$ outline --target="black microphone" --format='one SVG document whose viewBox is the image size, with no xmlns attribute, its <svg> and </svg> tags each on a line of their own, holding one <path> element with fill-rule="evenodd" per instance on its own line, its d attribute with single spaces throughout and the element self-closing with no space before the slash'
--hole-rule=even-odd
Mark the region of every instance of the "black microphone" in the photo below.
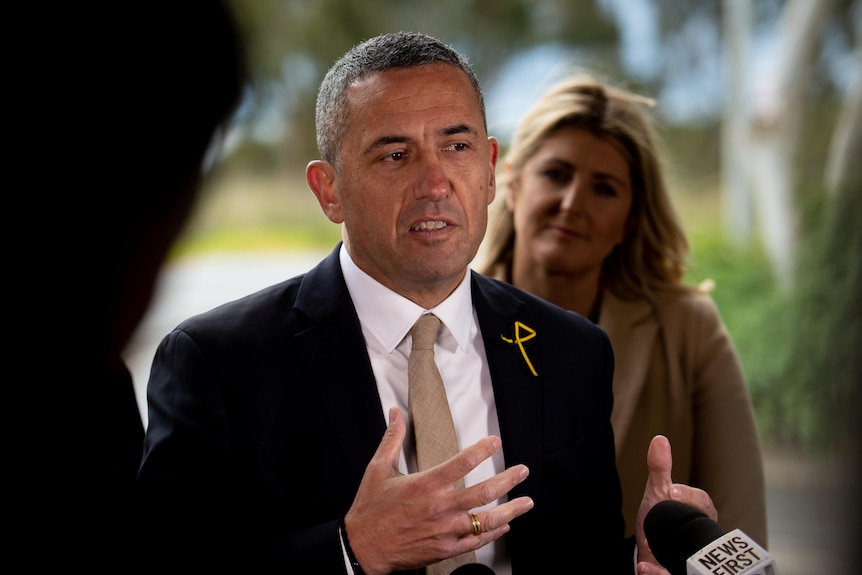
<svg viewBox="0 0 862 575">
<path fill-rule="evenodd" d="M 665 500 L 656 504 L 647 514 L 644 520 L 644 529 L 648 544 L 655 558 L 673 575 L 779 575 L 773 557 L 769 553 L 739 529 L 735 529 L 725 534 L 720 526 L 697 508 L 677 501 Z"/>
<path fill-rule="evenodd" d="M 469 563 L 458 567 L 451 572 L 451 575 L 494 575 L 495 572 L 489 567 L 485 565 L 476 563 Z"/>
</svg>

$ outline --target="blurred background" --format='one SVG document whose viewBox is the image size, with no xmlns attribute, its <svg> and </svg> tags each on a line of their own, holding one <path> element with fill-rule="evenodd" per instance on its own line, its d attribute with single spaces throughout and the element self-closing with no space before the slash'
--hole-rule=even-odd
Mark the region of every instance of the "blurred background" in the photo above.
<svg viewBox="0 0 862 575">
<path fill-rule="evenodd" d="M 860 446 L 862 389 L 862 136 L 862 0 L 353 0 L 233 0 L 232 5 L 246 37 L 254 80 L 231 129 L 214 153 L 200 204 L 165 269 L 157 299 L 127 355 L 142 390 L 156 341 L 186 316 L 308 269 L 340 240 L 340 229 L 325 218 L 304 181 L 305 163 L 318 157 L 313 129 L 316 89 L 329 66 L 355 43 L 381 32 L 403 30 L 426 32 L 451 44 L 470 59 L 485 90 L 489 132 L 500 140 L 503 154 L 515 123 L 540 93 L 563 74 L 584 69 L 611 83 L 653 98 L 666 150 L 674 197 L 691 242 L 690 282 L 715 281 L 713 294 L 738 349 L 751 390 L 773 482 L 786 481 L 788 500 L 800 480 L 828 492 L 855 482 Z M 860 504 L 852 489 L 840 490 L 831 499 L 814 501 L 801 520 L 842 526 L 837 517 Z M 770 528 L 779 532 L 786 517 L 774 507 Z M 804 473 L 793 465 L 803 460 L 809 464 Z M 782 563 L 782 573 L 794 573 Z"/>
</svg>

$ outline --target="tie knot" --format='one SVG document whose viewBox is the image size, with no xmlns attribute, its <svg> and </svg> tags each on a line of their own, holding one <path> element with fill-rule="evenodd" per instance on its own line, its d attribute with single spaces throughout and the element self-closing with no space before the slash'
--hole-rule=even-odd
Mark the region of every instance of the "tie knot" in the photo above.
<svg viewBox="0 0 862 575">
<path fill-rule="evenodd" d="M 441 322 L 434 314 L 425 314 L 420 317 L 411 329 L 412 341 L 412 350 L 423 349 L 433 349 Z"/>
</svg>

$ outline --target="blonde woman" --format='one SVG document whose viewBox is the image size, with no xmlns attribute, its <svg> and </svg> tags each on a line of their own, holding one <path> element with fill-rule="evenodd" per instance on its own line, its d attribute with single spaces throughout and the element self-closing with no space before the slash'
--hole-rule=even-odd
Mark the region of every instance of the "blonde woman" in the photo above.
<svg viewBox="0 0 862 575">
<path fill-rule="evenodd" d="M 631 535 L 648 472 L 643 459 L 650 441 L 658 433 L 668 437 L 674 450 L 673 479 L 707 490 L 717 506 L 719 523 L 726 531 L 737 527 L 766 547 L 767 539 L 764 477 L 759 438 L 749 392 L 735 348 L 713 300 L 704 290 L 683 283 L 689 245 L 669 197 L 648 99 L 583 76 L 573 76 L 550 88 L 519 122 L 504 160 L 500 188 L 503 197 L 496 201 L 484 252 L 487 261 L 479 270 L 591 319 L 607 331 L 615 354 L 613 422 L 627 533 Z"/>
</svg>

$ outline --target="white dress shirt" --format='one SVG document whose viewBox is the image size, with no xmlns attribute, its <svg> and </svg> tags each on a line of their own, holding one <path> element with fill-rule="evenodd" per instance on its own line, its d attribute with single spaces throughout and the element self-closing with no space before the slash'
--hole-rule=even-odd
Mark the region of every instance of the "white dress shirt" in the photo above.
<svg viewBox="0 0 862 575">
<path fill-rule="evenodd" d="M 435 360 L 444 382 L 460 448 L 464 448 L 489 435 L 500 435 L 495 401 L 481 333 L 472 303 L 470 273 L 465 273 L 464 279 L 450 296 L 435 308 L 427 310 L 389 289 L 358 268 L 342 244 L 340 252 L 340 261 L 344 277 L 359 318 L 385 417 L 391 407 L 398 407 L 404 415 L 408 430 L 399 464 L 400 471 L 405 474 L 415 472 L 417 468 L 408 403 L 407 363 L 411 347 L 410 328 L 423 313 L 433 313 L 443 322 L 435 346 Z M 498 575 L 511 573 L 504 537 L 476 551 L 478 562 L 491 566 Z M 501 450 L 482 463 L 465 477 L 465 486 L 471 486 L 505 470 Z M 503 501 L 497 501 L 472 511 L 494 506 Z M 465 530 L 470 526 L 465 509 Z"/>
</svg>

